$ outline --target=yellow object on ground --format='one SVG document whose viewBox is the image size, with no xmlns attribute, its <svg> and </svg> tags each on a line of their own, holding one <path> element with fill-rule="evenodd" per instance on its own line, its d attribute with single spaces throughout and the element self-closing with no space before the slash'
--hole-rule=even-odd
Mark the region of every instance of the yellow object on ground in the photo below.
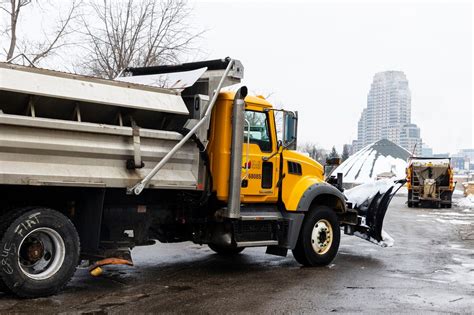
<svg viewBox="0 0 474 315">
<path fill-rule="evenodd" d="M 99 276 L 103 273 L 103 269 L 101 267 L 97 267 L 95 268 L 91 270 L 90 269 L 90 274 L 95 277 Z"/>
</svg>

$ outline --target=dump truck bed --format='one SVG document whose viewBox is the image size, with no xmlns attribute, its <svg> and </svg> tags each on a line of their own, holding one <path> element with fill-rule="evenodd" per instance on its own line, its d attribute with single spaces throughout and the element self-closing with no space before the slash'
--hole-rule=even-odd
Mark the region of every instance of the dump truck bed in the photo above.
<svg viewBox="0 0 474 315">
<path fill-rule="evenodd" d="M 126 188 L 133 185 L 146 175 L 183 136 L 176 131 L 189 115 L 188 110 L 179 93 L 167 90 L 34 68 L 0 63 L 0 184 L 25 185 L 43 185 Z M 148 187 L 156 188 L 197 189 L 200 174 L 199 151 L 193 143 L 189 141 L 153 178 Z M 137 157 L 145 167 L 126 167 Z"/>
</svg>

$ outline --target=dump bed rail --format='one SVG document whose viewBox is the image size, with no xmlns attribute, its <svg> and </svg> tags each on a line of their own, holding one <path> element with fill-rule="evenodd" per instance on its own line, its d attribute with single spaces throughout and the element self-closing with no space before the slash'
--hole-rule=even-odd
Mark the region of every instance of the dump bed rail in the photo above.
<svg viewBox="0 0 474 315">
<path fill-rule="evenodd" d="M 0 63 L 0 90 L 5 91 L 15 92 L 23 94 L 41 96 L 52 98 L 123 107 L 133 109 L 137 109 L 187 115 L 188 111 L 180 95 L 174 91 L 128 83 L 60 72 L 44 69 L 27 67 L 5 63 Z"/>
</svg>

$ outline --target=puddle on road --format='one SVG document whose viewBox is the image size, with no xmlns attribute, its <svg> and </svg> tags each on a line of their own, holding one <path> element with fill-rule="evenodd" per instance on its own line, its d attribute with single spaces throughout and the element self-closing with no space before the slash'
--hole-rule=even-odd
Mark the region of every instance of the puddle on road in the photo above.
<svg viewBox="0 0 474 315">
<path fill-rule="evenodd" d="M 416 276 L 407 275 L 403 274 L 390 274 L 392 275 L 387 275 L 387 277 L 398 278 L 410 280 L 414 280 L 430 282 L 446 284 L 450 283 L 453 281 L 439 279 L 427 278 Z"/>
</svg>

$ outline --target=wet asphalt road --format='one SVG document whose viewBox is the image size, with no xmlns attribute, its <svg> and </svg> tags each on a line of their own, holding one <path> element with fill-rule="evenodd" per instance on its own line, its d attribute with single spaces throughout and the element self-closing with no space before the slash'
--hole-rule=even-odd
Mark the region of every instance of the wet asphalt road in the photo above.
<svg viewBox="0 0 474 315">
<path fill-rule="evenodd" d="M 385 223 L 385 229 L 395 240 L 394 247 L 382 248 L 354 237 L 344 235 L 338 255 L 331 265 L 323 268 L 301 268 L 290 253 L 286 258 L 266 255 L 263 248 L 246 249 L 239 257 L 229 258 L 219 257 L 207 248 L 190 243 L 176 244 L 162 244 L 138 248 L 133 251 L 135 267 L 116 266 L 107 268 L 102 276 L 95 278 L 89 276 L 86 270 L 79 270 L 64 292 L 54 297 L 24 300 L 0 293 L 0 312 L 59 313 L 157 312 L 216 313 L 324 313 L 331 312 L 352 313 L 356 312 L 375 313 L 387 312 L 406 313 L 474 313 L 474 210 L 464 212 L 462 208 L 444 209 L 410 209 L 405 206 L 405 196 L 393 198 Z"/>
</svg>

